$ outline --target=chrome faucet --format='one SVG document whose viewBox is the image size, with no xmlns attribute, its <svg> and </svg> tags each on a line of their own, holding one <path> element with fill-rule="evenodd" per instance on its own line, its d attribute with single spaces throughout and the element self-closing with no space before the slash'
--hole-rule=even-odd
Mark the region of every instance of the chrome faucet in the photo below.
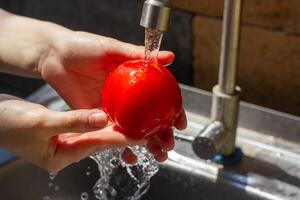
<svg viewBox="0 0 300 200">
<path fill-rule="evenodd" d="M 204 159 L 214 159 L 217 154 L 219 157 L 229 157 L 235 154 L 236 152 L 235 142 L 239 108 L 239 98 L 241 90 L 236 84 L 237 68 L 239 46 L 240 30 L 240 24 L 242 5 L 242 0 L 225 0 L 224 6 L 223 23 L 222 39 L 220 61 L 218 84 L 213 87 L 213 93 L 211 113 L 211 121 L 200 133 L 196 138 L 187 137 L 179 134 L 175 137 L 192 142 L 194 151 L 198 156 Z M 146 28 L 151 28 L 158 29 L 162 31 L 166 31 L 169 23 L 170 14 L 171 12 L 169 0 L 146 0 L 144 4 L 140 25 Z"/>
<path fill-rule="evenodd" d="M 170 2 L 169 0 L 146 0 L 144 3 L 142 14 L 141 18 L 140 25 L 146 28 L 158 29 L 158 30 L 162 31 L 166 31 L 168 28 L 171 13 Z"/>
</svg>

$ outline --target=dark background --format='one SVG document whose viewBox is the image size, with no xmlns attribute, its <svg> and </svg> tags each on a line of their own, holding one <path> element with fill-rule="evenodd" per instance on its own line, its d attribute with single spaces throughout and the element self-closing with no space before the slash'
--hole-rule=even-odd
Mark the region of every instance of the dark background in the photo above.
<svg viewBox="0 0 300 200">
<path fill-rule="evenodd" d="M 13 13 L 38 19 L 50 21 L 64 26 L 74 30 L 86 31 L 115 38 L 124 41 L 140 45 L 144 43 L 144 29 L 139 26 L 139 22 L 143 4 L 143 0 L 66 0 L 62 1 L 48 0 L 0 0 L 0 7 Z M 168 32 L 164 35 L 161 49 L 167 49 L 175 52 L 176 58 L 174 64 L 169 68 L 180 83 L 188 84 L 192 84 L 193 71 L 192 64 L 192 32 L 191 28 L 192 18 L 192 14 L 178 11 L 173 11 L 171 22 Z M 25 97 L 33 92 L 45 83 L 41 80 L 13 76 L 0 73 L 0 92 L 12 94 L 21 97 Z"/>
</svg>

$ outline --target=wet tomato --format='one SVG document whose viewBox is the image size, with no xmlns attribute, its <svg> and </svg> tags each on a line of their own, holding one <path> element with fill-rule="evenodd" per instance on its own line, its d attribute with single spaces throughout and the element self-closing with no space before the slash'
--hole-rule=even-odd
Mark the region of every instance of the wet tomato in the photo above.
<svg viewBox="0 0 300 200">
<path fill-rule="evenodd" d="M 169 129 L 173 126 L 181 111 L 182 105 L 181 91 L 176 80 L 170 72 L 163 66 L 154 62 L 146 62 L 141 60 L 127 62 L 121 65 L 114 71 L 110 75 L 106 81 L 103 91 L 102 98 L 102 103 L 103 109 L 108 115 L 110 119 L 122 133 L 133 138 L 140 139 L 152 134 L 160 133 Z"/>
</svg>

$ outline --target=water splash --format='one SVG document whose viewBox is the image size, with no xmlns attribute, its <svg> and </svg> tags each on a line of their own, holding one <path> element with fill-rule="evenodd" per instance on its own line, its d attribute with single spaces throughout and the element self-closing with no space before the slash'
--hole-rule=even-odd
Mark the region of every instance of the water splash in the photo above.
<svg viewBox="0 0 300 200">
<path fill-rule="evenodd" d="M 52 199 L 48 196 L 45 196 L 41 199 L 44 200 L 50 200 Z"/>
<path fill-rule="evenodd" d="M 60 188 L 57 184 L 56 186 L 55 184 L 54 189 L 56 192 L 60 190 Z"/>
<path fill-rule="evenodd" d="M 124 151 L 121 149 L 116 149 L 106 150 L 98 153 L 92 157 L 98 164 L 100 174 L 100 178 L 97 182 L 94 187 L 94 193 L 96 198 L 102 200 L 138 200 L 142 195 L 146 193 L 150 186 L 150 180 L 153 175 L 157 173 L 158 169 L 158 165 L 152 155 L 144 147 L 136 146 L 130 149 L 137 155 L 138 159 L 137 163 L 133 165 L 127 164 L 120 158 L 121 154 Z"/>
<path fill-rule="evenodd" d="M 87 192 L 82 192 L 81 195 L 81 200 L 88 200 L 89 197 Z"/>
</svg>

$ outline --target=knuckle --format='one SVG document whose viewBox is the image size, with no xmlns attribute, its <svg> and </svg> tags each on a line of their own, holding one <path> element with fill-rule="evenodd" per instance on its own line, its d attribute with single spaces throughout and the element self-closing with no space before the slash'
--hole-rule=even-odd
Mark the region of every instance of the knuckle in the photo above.
<svg viewBox="0 0 300 200">
<path fill-rule="evenodd" d="M 25 117 L 29 119 L 30 119 L 29 128 L 33 128 L 33 129 L 37 128 L 41 128 L 45 126 L 45 120 L 46 122 L 44 112 L 40 110 L 32 110 L 27 112 Z"/>
<path fill-rule="evenodd" d="M 75 113 L 72 113 L 68 115 L 65 119 L 63 123 L 64 123 L 65 127 L 72 129 L 77 127 L 79 122 L 80 122 L 80 117 L 79 115 Z"/>
</svg>

